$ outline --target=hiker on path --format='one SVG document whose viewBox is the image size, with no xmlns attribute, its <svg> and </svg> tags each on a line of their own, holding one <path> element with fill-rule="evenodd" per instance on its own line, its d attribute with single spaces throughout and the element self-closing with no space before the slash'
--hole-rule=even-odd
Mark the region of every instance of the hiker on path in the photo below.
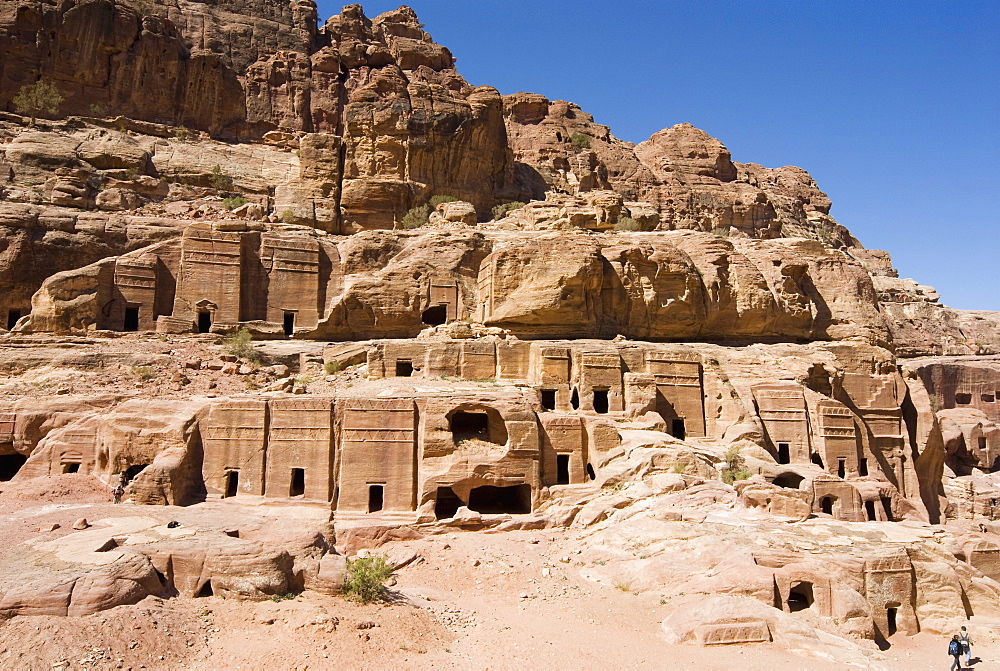
<svg viewBox="0 0 1000 671">
<path fill-rule="evenodd" d="M 956 634 L 949 643 L 948 652 L 949 655 L 953 656 L 954 660 L 950 669 L 950 671 L 961 671 L 962 667 L 960 657 L 962 651 L 962 647 L 958 635 Z"/>
<path fill-rule="evenodd" d="M 965 658 L 965 666 L 971 666 L 971 652 L 972 642 L 968 632 L 965 626 L 962 626 L 958 635 L 961 648 Z"/>
<path fill-rule="evenodd" d="M 115 504 L 121 503 L 120 502 L 125 490 L 122 484 L 118 484 L 113 491 L 114 501 Z"/>
</svg>

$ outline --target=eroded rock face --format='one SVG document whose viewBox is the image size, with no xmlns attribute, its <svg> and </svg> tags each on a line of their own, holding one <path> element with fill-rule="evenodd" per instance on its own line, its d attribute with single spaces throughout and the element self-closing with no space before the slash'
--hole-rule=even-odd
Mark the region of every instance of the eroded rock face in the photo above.
<svg viewBox="0 0 1000 671">
<path fill-rule="evenodd" d="M 280 326 L 284 315 L 294 314 L 294 333 L 300 337 L 347 340 L 374 337 L 413 337 L 428 325 L 471 319 L 527 338 L 560 337 L 571 331 L 582 337 L 709 340 L 858 339 L 886 345 L 888 332 L 867 273 L 850 258 L 815 241 L 755 241 L 688 232 L 657 234 L 504 233 L 468 230 L 361 234 L 345 239 L 318 236 L 309 231 L 240 231 L 238 225 L 189 225 L 180 244 L 166 243 L 50 278 L 36 296 L 26 331 L 66 331 L 89 327 L 123 329 L 126 304 L 138 310 L 141 329 L 196 331 L 202 314 L 218 330 L 260 320 Z M 148 278 L 140 287 L 127 278 L 134 276 Z M 441 321 L 430 315 L 444 305 Z M 289 262 L 297 264 L 294 272 L 283 270 Z"/>
</svg>

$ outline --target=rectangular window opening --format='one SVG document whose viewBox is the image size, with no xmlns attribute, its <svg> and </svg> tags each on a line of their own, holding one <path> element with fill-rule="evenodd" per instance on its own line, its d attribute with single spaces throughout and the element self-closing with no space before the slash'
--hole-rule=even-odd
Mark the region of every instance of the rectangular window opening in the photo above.
<svg viewBox="0 0 1000 671">
<path fill-rule="evenodd" d="M 412 361 L 408 360 L 397 360 L 395 364 L 395 377 L 411 377 L 413 373 L 413 368 Z"/>
<path fill-rule="evenodd" d="M 555 410 L 556 406 L 556 390 L 546 390 L 544 389 L 540 391 L 541 397 L 541 403 L 543 410 L 549 411 L 550 410 Z"/>
<path fill-rule="evenodd" d="M 373 485 L 369 485 L 368 498 L 368 512 L 371 513 L 377 512 L 383 510 L 384 504 L 384 485 L 380 484 L 375 484 Z"/>
<path fill-rule="evenodd" d="M 838 459 L 837 475 L 841 478 L 844 478 L 846 474 L 846 459 Z"/>
<path fill-rule="evenodd" d="M 570 484 L 570 474 L 569 470 L 570 458 L 571 455 L 565 454 L 556 454 L 557 466 L 557 485 L 566 485 Z"/>
<path fill-rule="evenodd" d="M 875 501 L 869 500 L 864 502 L 865 507 L 867 515 L 868 521 L 876 521 L 877 517 L 875 505 Z"/>
<path fill-rule="evenodd" d="M 305 492 L 305 469 L 299 468 L 293 468 L 291 472 L 291 479 L 289 497 L 297 497 L 304 496 Z"/>
<path fill-rule="evenodd" d="M 124 314 L 123 331 L 128 332 L 134 332 L 139 330 L 139 306 L 126 306 Z"/>
<path fill-rule="evenodd" d="M 868 467 L 868 458 L 861 458 L 859 462 L 859 474 L 862 476 L 866 476 L 869 474 Z"/>
<path fill-rule="evenodd" d="M 609 391 L 606 389 L 593 389 L 593 408 L 596 413 L 603 414 L 607 413 L 609 410 Z"/>
<path fill-rule="evenodd" d="M 982 451 L 986 451 L 987 449 L 987 441 L 986 437 L 980 436 L 978 439 L 978 445 L 980 450 Z"/>
<path fill-rule="evenodd" d="M 778 464 L 786 464 L 790 463 L 790 447 L 789 443 L 778 443 Z"/>
</svg>

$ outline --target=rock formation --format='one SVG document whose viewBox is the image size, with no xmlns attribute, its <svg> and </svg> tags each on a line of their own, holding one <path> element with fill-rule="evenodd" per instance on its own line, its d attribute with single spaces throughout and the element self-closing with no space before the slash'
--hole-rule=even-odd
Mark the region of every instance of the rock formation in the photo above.
<svg viewBox="0 0 1000 671">
<path fill-rule="evenodd" d="M 19 486 L 34 479 L 89 476 L 112 487 L 123 481 L 129 503 L 151 506 L 295 505 L 319 511 L 332 526 L 291 538 L 237 537 L 217 528 L 180 534 L 158 524 L 108 521 L 42 547 L 75 567 L 18 587 L 0 578 L 0 614 L 85 614 L 152 595 L 267 597 L 304 589 L 336 593 L 348 551 L 441 530 L 573 528 L 614 560 L 586 577 L 599 582 L 631 574 L 637 587 L 680 598 L 662 627 L 669 639 L 704 644 L 845 637 L 883 641 L 897 632 L 944 631 L 963 618 L 994 614 L 1000 581 L 1000 316 L 945 308 L 932 288 L 896 276 L 887 253 L 866 249 L 830 215 L 831 204 L 806 171 L 734 162 L 724 144 L 687 123 L 664 129 L 638 145 L 622 142 L 573 103 L 470 86 L 406 6 L 370 20 L 353 4 L 319 27 L 314 2 L 84 2 L 56 4 L 11 0 L 0 9 L 0 187 L 0 311 L 9 332 L 0 339 L 0 479 Z M 58 119 L 29 122 L 11 103 L 22 85 L 51 80 L 65 97 Z M 708 519 L 754 525 L 746 537 L 702 524 Z M 622 537 L 656 545 L 644 559 L 625 554 Z"/>
</svg>

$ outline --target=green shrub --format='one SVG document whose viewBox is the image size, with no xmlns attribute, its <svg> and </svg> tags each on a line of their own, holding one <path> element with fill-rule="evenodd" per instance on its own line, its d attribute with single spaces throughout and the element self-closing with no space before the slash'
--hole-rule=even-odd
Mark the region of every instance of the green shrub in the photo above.
<svg viewBox="0 0 1000 671">
<path fill-rule="evenodd" d="M 145 382 L 154 378 L 156 374 L 156 369 L 152 366 L 137 366 L 132 369 L 132 374 L 138 381 Z"/>
<path fill-rule="evenodd" d="M 723 456 L 726 465 L 722 472 L 722 480 L 727 484 L 731 484 L 735 481 L 748 479 L 752 474 L 745 466 L 743 459 L 739 453 L 739 447 L 735 445 L 731 445 L 726 451 Z"/>
<path fill-rule="evenodd" d="M 57 88 L 46 80 L 40 80 L 32 84 L 23 85 L 12 101 L 18 113 L 30 117 L 30 125 L 34 126 L 37 116 L 44 113 L 51 115 L 57 114 L 64 100 Z"/>
<path fill-rule="evenodd" d="M 280 218 L 283 223 L 288 224 L 294 224 L 297 218 L 294 212 L 291 210 L 286 209 L 281 213 Z"/>
<path fill-rule="evenodd" d="M 180 141 L 185 141 L 190 138 L 191 132 L 183 125 L 173 129 L 173 134 L 175 138 Z"/>
<path fill-rule="evenodd" d="M 429 204 L 431 208 L 436 208 L 439 204 L 458 201 L 458 199 L 452 196 L 446 195 L 433 195 L 429 200 Z"/>
<path fill-rule="evenodd" d="M 324 363 L 324 372 L 328 375 L 333 375 L 337 373 L 341 370 L 341 363 L 338 361 L 329 361 Z"/>
<path fill-rule="evenodd" d="M 226 173 L 219 165 L 215 165 L 212 169 L 210 179 L 211 186 L 215 189 L 221 191 L 225 191 L 231 189 L 233 185 L 233 178 Z"/>
<path fill-rule="evenodd" d="M 241 328 L 225 338 L 225 350 L 230 354 L 253 363 L 260 363 L 260 355 L 254 348 L 252 344 L 252 335 L 247 328 Z"/>
<path fill-rule="evenodd" d="M 411 209 L 406 213 L 399 223 L 399 228 L 404 229 L 413 229 L 421 227 L 428 222 L 431 210 L 430 206 L 425 204 Z"/>
<path fill-rule="evenodd" d="M 524 207 L 525 203 L 517 201 L 511 201 L 494 206 L 492 209 L 493 220 L 498 220 L 503 218 L 507 212 Z"/>
<path fill-rule="evenodd" d="M 249 202 L 245 197 L 241 196 L 236 196 L 232 197 L 228 197 L 223 199 L 222 203 L 225 208 L 226 209 L 231 211 Z"/>
<path fill-rule="evenodd" d="M 582 133 L 576 132 L 571 135 L 571 144 L 574 149 L 578 151 L 589 148 L 591 147 L 590 137 Z"/>
<path fill-rule="evenodd" d="M 620 217 L 618 221 L 615 225 L 615 229 L 621 231 L 639 231 L 640 227 L 639 223 L 631 217 Z"/>
<path fill-rule="evenodd" d="M 368 603 L 383 599 L 388 591 L 385 584 L 394 574 L 393 568 L 382 556 L 373 556 L 347 561 L 347 572 L 344 582 L 344 592 L 348 597 L 364 603 Z"/>
</svg>

